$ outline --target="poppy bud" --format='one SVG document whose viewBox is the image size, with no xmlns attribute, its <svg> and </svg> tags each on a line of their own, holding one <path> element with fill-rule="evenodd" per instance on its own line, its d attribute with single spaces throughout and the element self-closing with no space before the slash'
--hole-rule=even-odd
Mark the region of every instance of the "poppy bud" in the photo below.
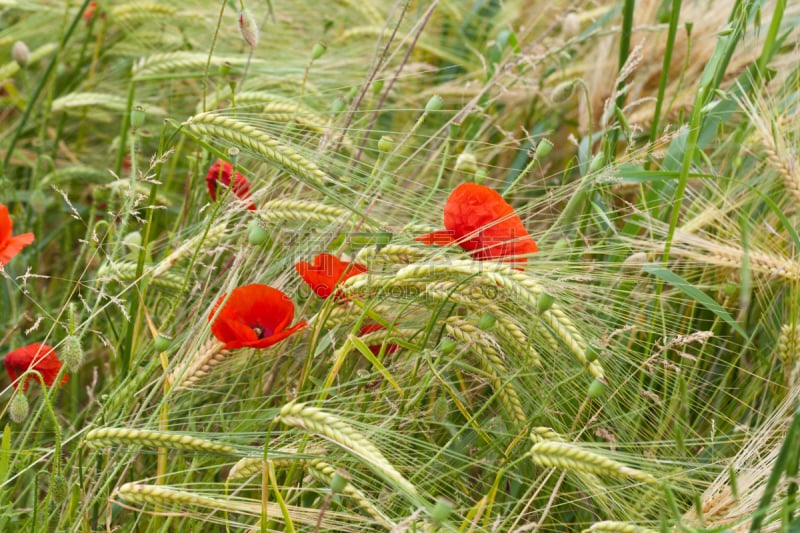
<svg viewBox="0 0 800 533">
<path fill-rule="evenodd" d="M 384 86 L 384 80 L 380 79 L 377 79 L 373 82 L 372 87 L 372 91 L 375 95 L 379 94 L 382 90 Z"/>
<path fill-rule="evenodd" d="M 445 355 L 449 355 L 455 350 L 457 346 L 456 342 L 452 339 L 448 338 L 444 338 L 440 344 L 440 352 Z"/>
<path fill-rule="evenodd" d="M 437 422 L 441 423 L 446 421 L 449 413 L 449 407 L 448 402 L 446 398 L 440 395 L 434 402 L 431 409 L 432 418 Z"/>
<path fill-rule="evenodd" d="M 312 61 L 319 59 L 327 51 L 327 46 L 324 42 L 318 41 L 312 49 L 311 55 Z"/>
<path fill-rule="evenodd" d="M 331 106 L 331 110 L 334 114 L 338 115 L 340 113 L 345 109 L 346 103 L 344 99 L 338 96 L 333 102 Z"/>
<path fill-rule="evenodd" d="M 602 395 L 606 388 L 606 384 L 598 379 L 594 379 L 587 390 L 587 397 L 591 399 L 595 399 Z"/>
<path fill-rule="evenodd" d="M 252 220 L 249 225 L 248 232 L 248 240 L 249 244 L 254 246 L 258 246 L 266 242 L 269 237 L 269 233 L 262 225 L 258 220 Z"/>
<path fill-rule="evenodd" d="M 60 349 L 61 358 L 68 368 L 70 372 L 77 372 L 80 368 L 84 360 L 84 352 L 80 340 L 77 336 L 71 335 L 64 339 Z"/>
<path fill-rule="evenodd" d="M 29 412 L 29 404 L 27 398 L 23 392 L 18 391 L 13 397 L 9 406 L 9 415 L 12 420 L 17 423 L 22 423 L 27 419 Z"/>
<path fill-rule="evenodd" d="M 491 313 L 485 312 L 480 318 L 478 322 L 477 327 L 483 331 L 487 331 L 491 329 L 495 325 L 496 321 L 496 317 Z"/>
<path fill-rule="evenodd" d="M 232 67 L 232 65 L 229 61 L 225 61 L 219 66 L 219 70 L 218 71 L 220 76 L 222 77 L 226 77 L 230 75 Z"/>
<path fill-rule="evenodd" d="M 137 129 L 144 125 L 146 114 L 143 107 L 138 105 L 131 110 L 130 115 L 130 124 L 133 129 Z"/>
<path fill-rule="evenodd" d="M 449 517 L 453 509 L 453 503 L 444 498 L 438 498 L 431 512 L 431 520 L 437 525 L 445 522 Z"/>
<path fill-rule="evenodd" d="M 441 96 L 437 95 L 433 95 L 426 104 L 425 109 L 425 114 L 441 110 L 444 105 L 444 101 Z"/>
<path fill-rule="evenodd" d="M 604 166 L 605 162 L 605 155 L 601 152 L 593 157 L 589 165 L 589 173 L 591 174 L 597 172 Z"/>
<path fill-rule="evenodd" d="M 29 199 L 29 204 L 34 212 L 39 215 L 45 212 L 49 204 L 48 199 L 44 192 L 38 188 L 31 192 Z"/>
<path fill-rule="evenodd" d="M 540 160 L 548 156 L 551 152 L 554 146 L 552 142 L 547 139 L 542 139 L 536 147 L 534 154 L 535 159 Z"/>
<path fill-rule="evenodd" d="M 338 469 L 334 474 L 331 479 L 330 486 L 332 493 L 337 494 L 342 493 L 345 489 L 349 483 L 350 476 L 344 470 Z"/>
<path fill-rule="evenodd" d="M 464 152 L 458 156 L 455 166 L 455 170 L 471 174 L 473 174 L 478 171 L 477 161 L 476 157 L 472 154 L 467 152 Z"/>
<path fill-rule="evenodd" d="M 154 349 L 159 352 L 165 351 L 169 348 L 172 341 L 172 338 L 164 333 L 159 332 L 154 340 Z"/>
<path fill-rule="evenodd" d="M 537 308 L 540 313 L 543 313 L 551 308 L 554 302 L 554 297 L 546 292 L 542 292 L 539 296 L 537 303 Z"/>
<path fill-rule="evenodd" d="M 562 23 L 562 30 L 564 34 L 567 38 L 571 38 L 577 36 L 581 29 L 581 25 L 580 16 L 575 12 L 571 12 L 567 14 Z"/>
<path fill-rule="evenodd" d="M 391 151 L 393 146 L 394 141 L 392 137 L 384 135 L 379 139 L 378 143 L 378 147 L 381 152 L 387 153 Z"/>
<path fill-rule="evenodd" d="M 22 41 L 16 41 L 12 47 L 11 53 L 12 59 L 18 63 L 21 68 L 25 68 L 30 60 L 30 51 L 26 44 Z"/>
<path fill-rule="evenodd" d="M 249 9 L 245 8 L 239 13 L 239 25 L 241 34 L 243 39 L 251 48 L 255 48 L 257 46 L 259 38 L 259 30 L 258 25 L 252 12 Z"/>
<path fill-rule="evenodd" d="M 134 231 L 129 233 L 123 237 L 123 242 L 128 248 L 132 250 L 136 250 L 140 249 L 143 241 L 141 233 L 138 231 Z"/>
<path fill-rule="evenodd" d="M 51 498 L 54 503 L 59 504 L 66 500 L 69 490 L 69 488 L 66 480 L 64 476 L 60 474 L 56 474 L 52 480 L 49 491 Z"/>
<path fill-rule="evenodd" d="M 550 96 L 552 101 L 555 103 L 560 103 L 564 102 L 569 99 L 572 95 L 574 91 L 575 84 L 575 80 L 568 80 L 557 85 L 552 91 Z"/>
</svg>

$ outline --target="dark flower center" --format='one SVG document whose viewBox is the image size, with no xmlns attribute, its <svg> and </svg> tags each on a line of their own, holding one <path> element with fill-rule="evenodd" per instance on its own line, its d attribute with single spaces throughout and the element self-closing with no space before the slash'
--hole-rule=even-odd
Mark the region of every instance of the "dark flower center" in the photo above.
<svg viewBox="0 0 800 533">
<path fill-rule="evenodd" d="M 251 326 L 253 330 L 256 334 L 258 339 L 263 339 L 263 338 L 271 336 L 273 333 L 272 329 L 259 324 L 254 324 L 256 325 Z"/>
</svg>

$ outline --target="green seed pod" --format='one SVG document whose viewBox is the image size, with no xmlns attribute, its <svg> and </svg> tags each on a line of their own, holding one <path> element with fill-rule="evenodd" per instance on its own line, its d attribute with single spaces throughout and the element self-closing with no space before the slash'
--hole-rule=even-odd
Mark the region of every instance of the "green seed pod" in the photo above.
<svg viewBox="0 0 800 533">
<path fill-rule="evenodd" d="M 229 61 L 224 61 L 219 67 L 219 68 L 218 72 L 221 77 L 227 77 L 231 74 L 232 66 L 231 62 Z"/>
<path fill-rule="evenodd" d="M 480 318 L 478 322 L 477 327 L 483 331 L 487 331 L 493 328 L 496 322 L 496 318 L 492 313 L 485 312 Z"/>
<path fill-rule="evenodd" d="M 377 79 L 373 81 L 372 86 L 372 91 L 374 95 L 375 95 L 379 94 L 382 90 L 384 86 L 384 82 L 385 83 L 383 79 Z"/>
<path fill-rule="evenodd" d="M 313 46 L 311 54 L 312 61 L 316 60 L 323 56 L 327 50 L 327 46 L 323 41 L 319 41 Z"/>
<path fill-rule="evenodd" d="M 31 192 L 29 199 L 29 204 L 34 212 L 39 215 L 43 214 L 46 210 L 48 206 L 49 202 L 47 197 L 42 190 L 38 188 Z"/>
<path fill-rule="evenodd" d="M 69 486 L 64 476 L 60 474 L 56 474 L 52 480 L 49 491 L 51 498 L 54 503 L 59 504 L 65 501 L 69 492 Z"/>
<path fill-rule="evenodd" d="M 554 253 L 560 253 L 569 250 L 570 246 L 570 242 L 564 238 L 560 238 L 552 247 Z"/>
<path fill-rule="evenodd" d="M 438 525 L 446 522 L 453 510 L 453 504 L 449 500 L 439 497 L 431 511 L 431 520 Z"/>
<path fill-rule="evenodd" d="M 336 115 L 340 113 L 345 110 L 346 105 L 346 101 L 341 97 L 337 97 L 332 103 L 331 107 L 331 111 Z"/>
<path fill-rule="evenodd" d="M 598 359 L 600 354 L 600 350 L 595 344 L 591 343 L 587 346 L 585 353 L 586 360 L 591 363 Z"/>
<path fill-rule="evenodd" d="M 237 168 L 238 166 L 238 159 L 240 152 L 239 148 L 235 147 L 231 147 L 227 149 L 227 154 L 232 167 Z"/>
<path fill-rule="evenodd" d="M 542 139 L 536 147 L 534 154 L 534 159 L 540 160 L 548 156 L 551 152 L 554 146 L 552 142 L 547 139 Z"/>
<path fill-rule="evenodd" d="M 478 168 L 476 172 L 475 173 L 474 182 L 477 184 L 482 184 L 485 180 L 487 176 L 487 172 L 486 169 L 482 168 Z"/>
<path fill-rule="evenodd" d="M 130 112 L 130 124 L 132 129 L 137 129 L 144 125 L 146 116 L 143 106 L 137 105 L 132 108 Z"/>
<path fill-rule="evenodd" d="M 243 39 L 251 48 L 255 48 L 257 46 L 259 39 L 259 29 L 254 15 L 249 9 L 245 8 L 239 13 L 239 27 Z"/>
<path fill-rule="evenodd" d="M 458 344 L 453 339 L 446 337 L 441 341 L 439 351 L 444 355 L 448 355 L 454 352 Z"/>
<path fill-rule="evenodd" d="M 339 469 L 334 474 L 331 479 L 330 486 L 332 493 L 337 494 L 342 493 L 345 489 L 349 483 L 350 475 L 343 470 Z"/>
<path fill-rule="evenodd" d="M 74 335 L 68 335 L 62 343 L 60 351 L 61 359 L 66 365 L 70 372 L 77 372 L 83 364 L 84 358 L 84 352 L 79 338 Z"/>
<path fill-rule="evenodd" d="M 358 86 L 352 86 L 348 92 L 347 97 L 347 101 L 352 101 L 356 96 L 358 94 L 359 88 Z"/>
<path fill-rule="evenodd" d="M 248 232 L 248 241 L 251 246 L 259 246 L 268 240 L 270 234 L 262 225 L 258 220 L 252 220 L 249 225 Z"/>
<path fill-rule="evenodd" d="M 17 391 L 14 395 L 9 406 L 9 415 L 12 420 L 17 423 L 22 423 L 27 419 L 29 412 L 29 404 L 24 392 Z"/>
<path fill-rule="evenodd" d="M 723 290 L 724 294 L 729 297 L 735 296 L 739 291 L 739 285 L 733 282 L 727 281 L 724 285 Z"/>
<path fill-rule="evenodd" d="M 597 172 L 604 166 L 606 158 L 604 154 L 601 152 L 595 155 L 592 159 L 589 166 L 589 173 L 592 174 Z"/>
<path fill-rule="evenodd" d="M 606 384 L 598 379 L 594 379 L 590 385 L 587 390 L 587 397 L 591 399 L 595 399 L 601 396 L 604 392 L 607 386 Z"/>
<path fill-rule="evenodd" d="M 438 95 L 433 95 L 426 104 L 425 109 L 425 114 L 430 113 L 438 111 L 442 109 L 444 105 L 444 101 L 442 97 Z"/>
<path fill-rule="evenodd" d="M 11 53 L 12 59 L 18 63 L 21 68 L 25 68 L 28 64 L 30 59 L 30 51 L 27 45 L 22 41 L 16 41 L 12 47 Z"/>
<path fill-rule="evenodd" d="M 159 332 L 154 340 L 154 349 L 159 352 L 166 351 L 170 346 L 173 338 L 165 334 L 166 333 Z"/>
<path fill-rule="evenodd" d="M 378 149 L 382 152 L 387 153 L 391 151 L 393 147 L 394 140 L 391 136 L 384 135 L 379 139 L 378 144 Z"/>
<path fill-rule="evenodd" d="M 542 292 L 539 296 L 537 303 L 538 312 L 543 313 L 551 308 L 554 302 L 554 297 L 546 292 Z"/>
<path fill-rule="evenodd" d="M 476 173 L 478 169 L 476 157 L 472 153 L 464 152 L 458 156 L 455 165 L 455 171 L 466 172 L 464 173 L 472 174 Z"/>
<path fill-rule="evenodd" d="M 437 422 L 442 423 L 446 421 L 450 411 L 449 404 L 447 400 L 444 396 L 438 396 L 434 402 L 431 408 L 431 414 L 433 419 Z"/>
</svg>

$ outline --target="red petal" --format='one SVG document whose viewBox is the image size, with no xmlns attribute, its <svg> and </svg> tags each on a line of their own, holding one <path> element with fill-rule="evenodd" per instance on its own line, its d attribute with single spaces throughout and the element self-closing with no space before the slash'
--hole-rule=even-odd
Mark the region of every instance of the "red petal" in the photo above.
<svg viewBox="0 0 800 533">
<path fill-rule="evenodd" d="M 322 298 L 327 298 L 333 293 L 336 285 L 356 275 L 367 272 L 367 268 L 359 264 L 342 261 L 330 254 L 324 253 L 316 256 L 312 263 L 304 262 L 298 262 L 295 266 L 297 272 L 318 296 Z M 337 290 L 337 298 L 344 297 Z"/>
<path fill-rule="evenodd" d="M 218 184 L 226 188 L 230 186 L 233 173 L 233 169 L 231 163 L 218 158 L 217 161 L 210 168 L 206 176 L 207 187 L 212 200 L 216 200 L 216 193 Z M 250 197 L 250 183 L 242 174 L 237 171 L 235 175 L 232 191 L 237 197 L 245 201 L 249 201 Z M 250 201 L 247 209 L 251 210 L 255 210 L 256 206 Z"/>
<path fill-rule="evenodd" d="M 456 239 L 452 230 L 438 230 L 433 232 L 416 237 L 414 240 L 422 243 L 426 245 L 431 245 L 444 246 L 456 243 Z"/>
<path fill-rule="evenodd" d="M 12 237 L 0 246 L 0 265 L 5 265 L 26 246 L 34 242 L 34 233 L 27 233 Z"/>
<path fill-rule="evenodd" d="M 467 251 L 471 251 L 476 259 L 495 259 L 533 253 L 538 250 L 536 243 L 527 232 L 520 218 L 498 192 L 487 187 L 472 183 L 465 183 L 456 188 L 448 199 L 444 211 L 444 223 L 446 228 L 453 232 L 460 246 Z"/>
<path fill-rule="evenodd" d="M 7 206 L 0 204 L 0 249 L 5 246 L 5 242 L 12 236 L 13 223 L 9 215 Z"/>
<path fill-rule="evenodd" d="M 8 374 L 12 381 L 16 381 L 18 377 L 30 368 L 39 372 L 47 386 L 52 386 L 62 366 L 56 355 L 55 350 L 50 346 L 38 343 L 34 343 L 14 350 L 5 356 L 4 365 Z M 23 385 L 23 390 L 27 390 L 30 380 L 39 381 L 30 374 Z M 65 373 L 61 383 L 66 383 L 70 376 Z M 17 387 L 19 383 L 15 382 L 13 386 Z"/>
<path fill-rule="evenodd" d="M 265 348 L 296 332 L 303 325 L 296 325 L 287 330 L 287 326 L 291 323 L 294 312 L 294 306 L 290 298 L 281 291 L 263 284 L 251 284 L 234 289 L 227 298 L 220 298 L 208 319 L 214 320 L 211 326 L 212 333 L 230 349 L 245 347 Z M 224 303 L 222 308 L 217 314 L 217 308 Z"/>
</svg>

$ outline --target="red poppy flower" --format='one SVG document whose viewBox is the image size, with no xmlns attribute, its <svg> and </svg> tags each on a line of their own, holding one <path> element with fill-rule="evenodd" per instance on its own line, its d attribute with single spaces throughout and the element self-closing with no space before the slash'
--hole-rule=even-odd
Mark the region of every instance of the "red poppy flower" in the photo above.
<svg viewBox="0 0 800 533">
<path fill-rule="evenodd" d="M 91 1 L 87 6 L 82 15 L 83 20 L 88 24 L 94 17 L 95 13 L 96 13 L 97 5 L 96 1 Z"/>
<path fill-rule="evenodd" d="M 233 174 L 233 169 L 231 163 L 218 158 L 215 163 L 209 170 L 206 177 L 207 186 L 212 200 L 216 200 L 217 188 L 220 185 L 226 188 L 231 186 L 231 178 Z M 234 182 L 232 188 L 233 193 L 242 200 L 249 203 L 247 209 L 255 211 L 256 207 L 250 200 L 250 183 L 242 174 L 237 171 L 235 175 Z"/>
<path fill-rule="evenodd" d="M 490 188 L 475 183 L 464 183 L 456 188 L 450 195 L 444 209 L 444 224 L 446 229 L 433 232 L 417 238 L 420 243 L 445 245 L 455 243 L 470 252 L 475 259 L 486 260 L 526 255 L 538 251 L 536 243 L 526 230 L 520 218 L 500 194 Z M 524 257 L 509 260 L 514 262 L 525 261 Z"/>
<path fill-rule="evenodd" d="M 319 297 L 326 298 L 332 294 L 336 285 L 343 282 L 353 276 L 367 272 L 367 268 L 359 264 L 342 261 L 330 254 L 324 253 L 316 256 L 312 263 L 304 262 L 298 262 L 295 266 L 298 273 Z M 335 299 L 341 299 L 345 297 L 341 291 L 335 290 Z"/>
<path fill-rule="evenodd" d="M 277 343 L 304 327 L 306 323 L 301 321 L 290 327 L 294 313 L 294 306 L 290 298 L 281 291 L 262 284 L 250 284 L 233 289 L 226 301 L 224 296 L 220 298 L 210 315 L 209 320 L 214 320 L 211 326 L 211 330 L 215 337 L 225 344 L 225 349 L 233 349 L 246 347 L 255 348 L 265 348 Z M 217 315 L 217 308 L 225 302 L 221 309 Z"/>
<path fill-rule="evenodd" d="M 374 332 L 386 329 L 383 325 L 376 323 L 371 324 L 366 324 L 361 327 L 359 331 L 359 336 L 363 336 Z M 370 350 L 375 356 L 379 355 L 382 344 L 369 345 Z M 387 345 L 386 354 L 392 354 L 398 350 L 399 346 L 394 344 Z"/>
<path fill-rule="evenodd" d="M 30 232 L 12 237 L 13 223 L 8 213 L 8 208 L 4 205 L 0 204 L 0 266 L 4 266 L 17 254 L 26 246 L 30 244 L 34 241 L 34 234 Z"/>
<path fill-rule="evenodd" d="M 44 344 L 34 343 L 14 350 L 6 355 L 3 362 L 10 379 L 14 382 L 15 389 L 19 384 L 18 379 L 28 368 L 39 372 L 47 386 L 52 386 L 62 366 L 53 348 Z M 23 390 L 27 390 L 31 379 L 38 381 L 34 376 L 28 375 L 23 385 Z M 66 383 L 70 377 L 65 372 L 62 383 Z"/>
</svg>

